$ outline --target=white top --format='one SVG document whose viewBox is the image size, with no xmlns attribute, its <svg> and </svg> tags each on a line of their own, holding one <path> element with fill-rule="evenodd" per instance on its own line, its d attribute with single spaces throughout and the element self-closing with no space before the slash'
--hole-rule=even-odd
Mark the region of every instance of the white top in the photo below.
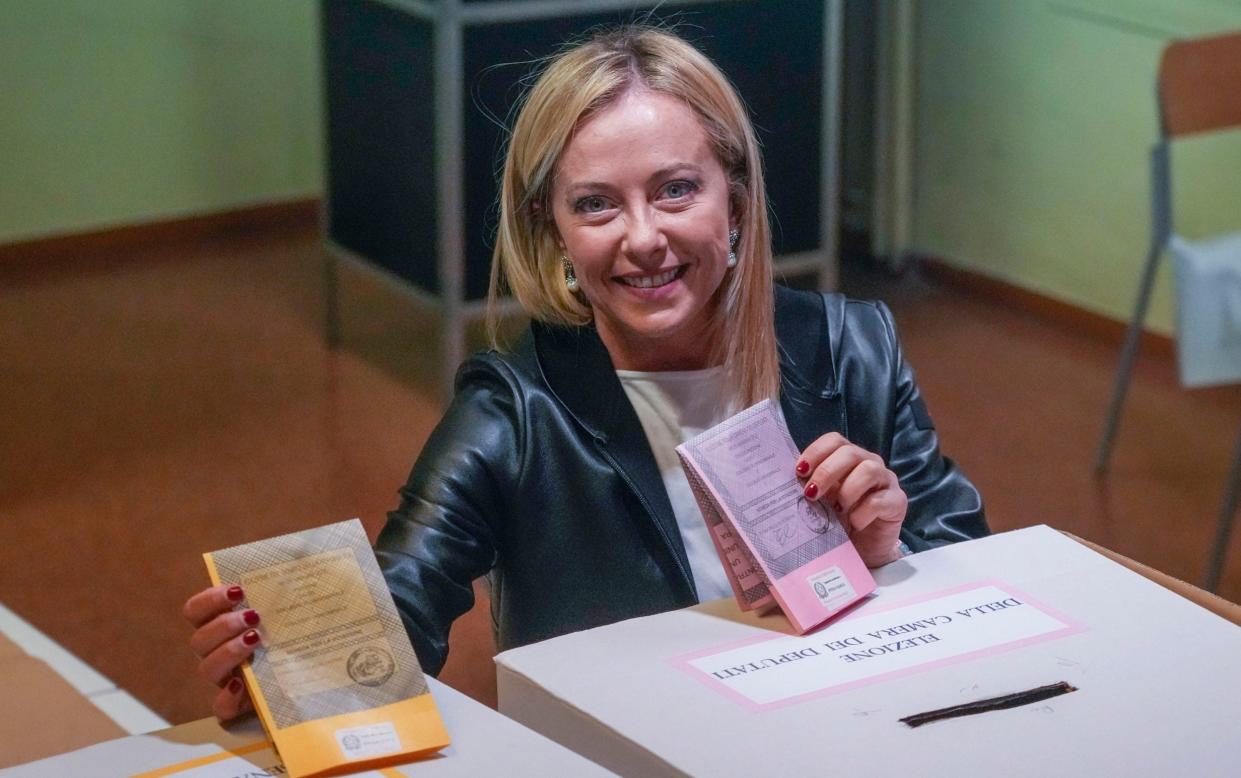
<svg viewBox="0 0 1241 778">
<path fill-rule="evenodd" d="M 675 450 L 676 446 L 727 419 L 732 413 L 725 398 L 724 370 L 721 366 L 701 370 L 661 372 L 615 371 L 641 423 L 661 474 L 682 538 L 694 580 L 698 598 L 702 602 L 733 595 L 732 589 Z"/>
</svg>

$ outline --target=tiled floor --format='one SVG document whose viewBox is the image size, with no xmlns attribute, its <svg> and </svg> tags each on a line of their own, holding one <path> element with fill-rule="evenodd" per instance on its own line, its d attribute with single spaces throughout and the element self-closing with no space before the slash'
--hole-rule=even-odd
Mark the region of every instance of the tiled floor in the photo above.
<svg viewBox="0 0 1241 778">
<path fill-rule="evenodd" d="M 323 346 L 320 250 L 313 232 L 246 236 L 47 266 L 0 269 L 0 601 L 174 724 L 207 715 L 209 690 L 197 678 L 179 610 L 185 597 L 208 583 L 200 552 L 356 515 L 374 536 L 437 416 L 435 325 L 382 282 L 346 269 L 343 286 L 345 349 L 333 353 Z M 982 488 L 997 531 L 1045 521 L 1192 581 L 1200 580 L 1227 465 L 1241 420 L 1241 396 L 1236 392 L 1193 393 L 1179 389 L 1169 360 L 1145 359 L 1140 366 L 1108 480 L 1094 480 L 1089 465 L 1115 365 L 1116 348 L 992 303 L 906 277 L 895 280 L 853 273 L 847 287 L 891 302 L 945 446 Z M 478 608 L 457 625 L 444 681 L 486 701 L 494 701 L 489 616 Z M 1221 593 L 1241 600 L 1241 541 L 1235 542 Z"/>
<path fill-rule="evenodd" d="M 4 606 L 0 603 L 0 637 L 8 639 L 28 655 L 45 663 L 77 692 L 98 708 L 128 734 L 137 734 L 167 728 L 169 723 L 154 713 L 125 690 L 117 688 L 113 682 Z"/>
</svg>

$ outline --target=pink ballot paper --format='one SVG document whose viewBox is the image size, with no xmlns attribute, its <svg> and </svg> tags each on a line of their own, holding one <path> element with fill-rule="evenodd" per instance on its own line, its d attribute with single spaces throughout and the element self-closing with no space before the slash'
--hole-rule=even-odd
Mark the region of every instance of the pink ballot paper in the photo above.
<svg viewBox="0 0 1241 778">
<path fill-rule="evenodd" d="M 788 432 L 778 405 L 767 399 L 676 447 L 686 474 L 741 607 L 748 610 L 776 602 L 799 633 L 805 633 L 874 590 L 875 583 L 851 542 L 839 517 L 819 502 L 807 500 L 793 469 L 800 454 Z"/>
</svg>

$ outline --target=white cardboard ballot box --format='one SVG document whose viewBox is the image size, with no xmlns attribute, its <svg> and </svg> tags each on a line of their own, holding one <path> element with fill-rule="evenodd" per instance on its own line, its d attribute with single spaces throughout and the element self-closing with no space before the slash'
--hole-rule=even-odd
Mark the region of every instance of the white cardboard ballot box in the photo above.
<svg viewBox="0 0 1241 778">
<path fill-rule="evenodd" d="M 504 652 L 497 657 L 500 711 L 620 774 L 634 776 L 890 775 L 900 771 L 921 776 L 944 775 L 1241 775 L 1241 629 L 1048 527 L 1033 527 L 914 555 L 876 571 L 878 594 L 811 635 L 795 636 L 782 616 L 741 613 L 731 598 L 603 627 Z M 1061 683 L 1076 690 L 1040 701 L 911 727 L 902 718 Z"/>
<path fill-rule="evenodd" d="M 281 775 L 285 773 L 267 770 L 279 761 L 267 744 L 258 718 L 251 717 L 225 730 L 213 719 L 205 719 L 158 732 L 118 739 L 1 771 L 1 778 L 45 778 L 131 776 L 152 773 L 169 778 L 233 778 L 237 776 Z M 453 742 L 437 755 L 411 763 L 356 774 L 370 778 L 388 778 L 399 775 L 415 778 L 461 778 L 494 775 L 546 778 L 550 776 L 603 776 L 611 773 L 444 685 L 428 677 L 434 698 Z"/>
</svg>

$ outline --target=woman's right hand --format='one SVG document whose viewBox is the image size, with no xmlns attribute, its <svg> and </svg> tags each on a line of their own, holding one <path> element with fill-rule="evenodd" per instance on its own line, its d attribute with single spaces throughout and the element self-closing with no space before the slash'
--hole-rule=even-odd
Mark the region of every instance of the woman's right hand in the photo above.
<svg viewBox="0 0 1241 778">
<path fill-rule="evenodd" d="M 244 593 L 239 586 L 216 586 L 204 590 L 187 599 L 183 609 L 183 615 L 195 629 L 190 641 L 191 648 L 200 659 L 199 674 L 220 689 L 212 705 L 214 714 L 223 722 L 253 710 L 253 706 L 239 671 L 241 663 L 251 656 L 261 639 L 256 627 L 260 622 L 259 614 L 253 610 L 234 610 L 244 598 Z"/>
</svg>

